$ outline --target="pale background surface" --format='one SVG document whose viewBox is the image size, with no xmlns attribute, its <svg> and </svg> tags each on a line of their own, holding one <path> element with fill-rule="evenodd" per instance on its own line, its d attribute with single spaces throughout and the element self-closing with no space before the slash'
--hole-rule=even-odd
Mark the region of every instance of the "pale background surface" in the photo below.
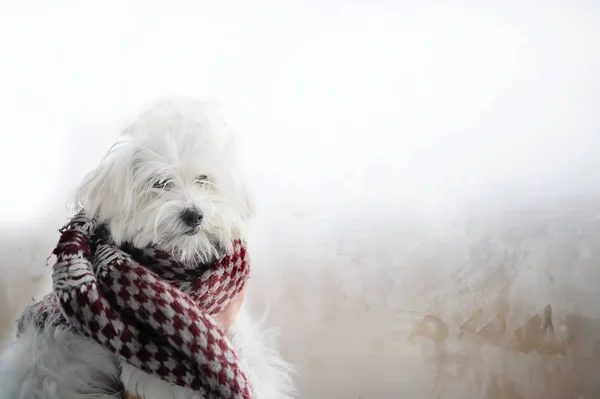
<svg viewBox="0 0 600 399">
<path fill-rule="evenodd" d="M 45 260 L 56 238 L 55 232 L 67 215 L 63 205 L 78 180 L 99 161 L 127 117 L 160 94 L 182 93 L 220 99 L 231 123 L 237 128 L 260 210 L 250 242 L 255 269 L 249 299 L 259 315 L 269 306 L 268 324 L 280 327 L 282 352 L 300 368 L 300 397 L 317 399 L 476 398 L 524 398 L 573 399 L 600 397 L 600 185 L 600 76 L 600 7 L 587 1 L 491 1 L 486 2 L 274 1 L 244 2 L 147 2 L 105 2 L 88 7 L 81 2 L 24 3 L 0 6 L 0 243 L 0 328 L 4 339 L 11 335 L 11 322 L 30 298 L 49 288 Z"/>
</svg>

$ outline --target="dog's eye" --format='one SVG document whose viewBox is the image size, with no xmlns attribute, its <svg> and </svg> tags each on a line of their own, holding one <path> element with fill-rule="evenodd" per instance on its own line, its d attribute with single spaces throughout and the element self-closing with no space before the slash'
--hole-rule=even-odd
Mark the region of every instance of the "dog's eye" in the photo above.
<svg viewBox="0 0 600 399">
<path fill-rule="evenodd" d="M 153 184 L 153 188 L 164 190 L 169 190 L 172 184 L 169 180 L 165 178 L 163 178 L 156 180 Z"/>
<path fill-rule="evenodd" d="M 208 182 L 209 181 L 209 177 L 205 174 L 201 174 L 196 177 L 195 182 L 200 185 L 202 185 Z"/>
</svg>

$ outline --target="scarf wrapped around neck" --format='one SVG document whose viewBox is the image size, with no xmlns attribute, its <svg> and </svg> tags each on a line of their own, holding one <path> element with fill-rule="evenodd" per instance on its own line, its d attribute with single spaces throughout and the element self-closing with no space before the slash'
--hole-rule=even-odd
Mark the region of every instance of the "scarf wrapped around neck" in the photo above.
<svg viewBox="0 0 600 399">
<path fill-rule="evenodd" d="M 32 320 L 40 327 L 50 325 L 63 326 L 96 342 L 125 362 L 137 368 L 171 383 L 197 391 L 201 397 L 219 399 L 252 399 L 251 388 L 234 349 L 223 331 L 212 316 L 225 308 L 241 291 L 249 276 L 249 260 L 244 243 L 239 240 L 233 242 L 233 252 L 225 254 L 212 265 L 191 268 L 176 262 L 169 254 L 153 248 L 136 248 L 126 245 L 120 248 L 114 245 L 105 227 L 79 213 L 60 230 L 61 235 L 53 254 L 57 257 L 53 268 L 53 292 L 27 308 L 19 323 L 19 330 L 23 329 L 24 320 Z"/>
</svg>

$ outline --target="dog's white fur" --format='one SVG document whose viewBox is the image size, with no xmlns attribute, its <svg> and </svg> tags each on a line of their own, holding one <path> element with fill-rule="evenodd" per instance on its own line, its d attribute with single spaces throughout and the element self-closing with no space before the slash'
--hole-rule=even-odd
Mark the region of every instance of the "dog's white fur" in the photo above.
<svg viewBox="0 0 600 399">
<path fill-rule="evenodd" d="M 128 241 L 140 246 L 152 244 L 170 252 L 176 258 L 188 264 L 207 262 L 229 247 L 232 239 L 245 237 L 246 225 L 253 212 L 252 201 L 234 157 L 234 138 L 232 132 L 224 122 L 216 105 L 189 98 L 171 98 L 160 101 L 148 109 L 134 122 L 128 126 L 97 169 L 88 174 L 76 194 L 75 204 L 107 224 L 117 244 Z M 118 383 L 123 384 L 128 392 L 146 399 L 200 399 L 197 394 L 188 389 L 171 385 L 126 364 L 119 364 L 116 358 L 97 344 L 63 329 L 48 326 L 40 330 L 31 323 L 26 323 L 26 330 L 0 360 L 0 399 L 41 399 L 118 398 Z M 246 306 L 242 306 L 236 322 L 226 333 L 239 352 L 243 366 L 250 377 L 256 399 L 283 399 L 292 397 L 293 386 L 290 376 L 290 367 L 271 346 L 271 340 L 249 316 Z M 182 213 L 192 208 L 203 216 L 200 226 L 190 227 L 183 222 Z"/>
</svg>

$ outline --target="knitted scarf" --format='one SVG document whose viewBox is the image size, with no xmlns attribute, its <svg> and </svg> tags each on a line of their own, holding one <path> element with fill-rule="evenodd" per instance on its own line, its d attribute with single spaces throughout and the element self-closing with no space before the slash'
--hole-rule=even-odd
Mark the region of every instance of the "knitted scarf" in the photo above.
<svg viewBox="0 0 600 399">
<path fill-rule="evenodd" d="M 114 245 L 106 228 L 80 213 L 60 230 L 61 236 L 53 253 L 57 257 L 53 268 L 53 292 L 28 308 L 18 324 L 21 331 L 26 320 L 33 320 L 38 326 L 51 325 L 64 326 L 95 341 L 124 361 L 137 368 L 173 384 L 190 388 L 206 398 L 217 399 L 252 399 L 251 387 L 240 366 L 237 354 L 221 328 L 211 316 L 224 309 L 241 291 L 249 275 L 249 261 L 243 241 L 235 240 L 233 253 L 227 254 L 213 264 L 199 268 L 190 268 L 177 262 L 168 254 L 154 248 L 134 248 L 128 245 L 119 248 Z"/>
</svg>

